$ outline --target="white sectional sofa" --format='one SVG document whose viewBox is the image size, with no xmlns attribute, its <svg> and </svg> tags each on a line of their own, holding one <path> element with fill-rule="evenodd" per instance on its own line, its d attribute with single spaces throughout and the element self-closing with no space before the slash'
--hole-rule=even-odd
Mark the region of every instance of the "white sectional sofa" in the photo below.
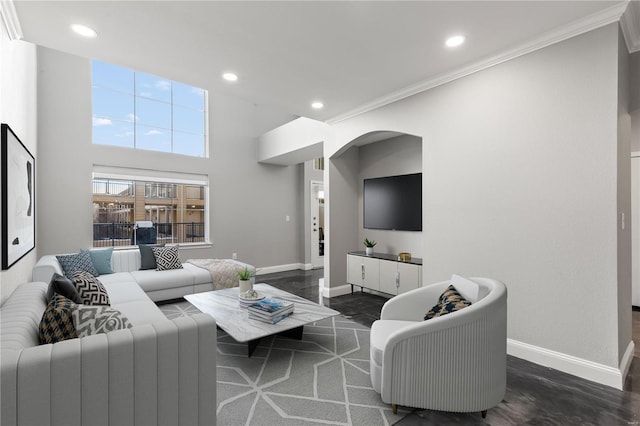
<svg viewBox="0 0 640 426">
<path fill-rule="evenodd" d="M 112 307 L 122 312 L 134 327 L 43 345 L 39 345 L 39 324 L 46 308 L 48 283 L 54 272 L 62 272 L 55 256 L 45 256 L 38 261 L 33 271 L 34 282 L 20 284 L 0 307 L 0 424 L 5 425 L 63 424 L 68 425 L 188 424 L 215 425 L 216 415 L 216 321 L 206 313 L 168 321 L 152 300 L 172 299 L 190 293 L 212 289 L 210 272 L 186 263 L 180 270 L 158 271 L 152 270 L 138 271 L 140 256 L 137 249 L 113 252 L 112 266 L 115 273 L 98 277 L 108 293 Z"/>
<path fill-rule="evenodd" d="M 114 272 L 113 274 L 101 275 L 97 278 L 104 284 L 137 284 L 151 300 L 158 301 L 174 299 L 189 294 L 213 290 L 212 276 L 207 270 L 188 263 L 183 263 L 183 269 L 163 271 L 149 270 L 139 270 L 141 265 L 141 258 L 139 249 L 128 249 L 126 250 L 114 250 L 111 259 L 111 266 Z M 33 269 L 33 281 L 49 282 L 54 273 L 63 274 L 63 270 L 55 255 L 44 255 L 36 264 Z M 245 265 L 239 262 L 239 267 Z"/>
</svg>

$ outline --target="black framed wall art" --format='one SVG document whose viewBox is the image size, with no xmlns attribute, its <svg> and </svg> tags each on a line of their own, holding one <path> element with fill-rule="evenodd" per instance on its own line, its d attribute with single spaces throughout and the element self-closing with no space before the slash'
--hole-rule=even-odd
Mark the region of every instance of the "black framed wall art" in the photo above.
<svg viewBox="0 0 640 426">
<path fill-rule="evenodd" d="M 1 123 L 1 159 L 0 163 L 1 189 L 1 210 L 2 214 L 1 233 L 2 240 L 1 265 L 2 270 L 8 269 L 28 253 L 35 248 L 35 160 L 33 156 L 7 124 Z"/>
</svg>

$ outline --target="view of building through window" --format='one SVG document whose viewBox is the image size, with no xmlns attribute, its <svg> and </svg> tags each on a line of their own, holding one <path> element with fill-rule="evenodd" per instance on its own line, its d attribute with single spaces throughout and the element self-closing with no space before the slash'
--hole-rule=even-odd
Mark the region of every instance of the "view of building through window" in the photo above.
<svg viewBox="0 0 640 426">
<path fill-rule="evenodd" d="M 141 243 L 190 243 L 205 242 L 205 186 L 170 183 L 101 178 L 93 178 L 93 247 L 126 246 Z M 143 230 L 141 222 L 150 222 L 152 226 Z"/>
<path fill-rule="evenodd" d="M 207 130 L 207 92 L 203 89 L 167 79 L 94 60 L 92 64 L 92 109 L 93 143 L 98 144 L 174 153 L 198 157 L 206 157 Z"/>
</svg>

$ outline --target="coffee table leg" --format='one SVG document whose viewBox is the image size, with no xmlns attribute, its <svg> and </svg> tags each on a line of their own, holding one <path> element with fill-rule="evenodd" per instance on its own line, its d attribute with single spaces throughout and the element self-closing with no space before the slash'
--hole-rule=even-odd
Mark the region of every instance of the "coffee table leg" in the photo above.
<svg viewBox="0 0 640 426">
<path fill-rule="evenodd" d="M 247 342 L 247 345 L 248 352 L 247 354 L 250 358 L 255 349 L 257 347 L 260 340 L 259 338 L 257 339 L 251 340 Z"/>
<path fill-rule="evenodd" d="M 303 326 L 299 326 L 299 327 L 285 331 L 280 333 L 280 335 L 299 340 L 301 340 L 303 335 Z"/>
</svg>

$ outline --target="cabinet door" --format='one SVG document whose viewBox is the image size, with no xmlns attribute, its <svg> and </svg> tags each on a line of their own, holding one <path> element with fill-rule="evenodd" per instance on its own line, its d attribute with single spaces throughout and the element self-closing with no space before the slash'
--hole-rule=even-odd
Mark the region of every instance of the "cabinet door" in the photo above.
<svg viewBox="0 0 640 426">
<path fill-rule="evenodd" d="M 420 275 L 421 266 L 412 264 L 402 263 L 398 263 L 397 266 L 398 267 L 399 281 L 398 294 L 406 292 L 410 290 L 415 289 L 419 287 L 421 278 Z"/>
<path fill-rule="evenodd" d="M 362 281 L 362 285 L 367 288 L 379 291 L 379 265 L 380 261 L 377 259 L 362 257 L 362 263 L 364 266 L 364 276 Z"/>
<path fill-rule="evenodd" d="M 398 294 L 397 281 L 398 263 L 393 261 L 380 260 L 379 265 L 379 274 L 380 280 L 379 287 L 380 291 L 386 293 L 394 295 Z"/>
<path fill-rule="evenodd" d="M 363 266 L 362 257 L 360 256 L 347 255 L 347 262 L 348 260 L 347 269 L 347 283 L 360 286 L 362 285 Z"/>
</svg>

